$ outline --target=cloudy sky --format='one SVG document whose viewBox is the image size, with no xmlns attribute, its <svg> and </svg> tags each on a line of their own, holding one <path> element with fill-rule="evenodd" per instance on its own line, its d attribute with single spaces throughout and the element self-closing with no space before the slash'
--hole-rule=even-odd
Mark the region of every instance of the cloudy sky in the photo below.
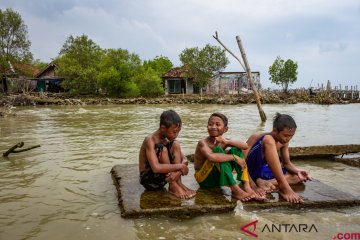
<svg viewBox="0 0 360 240">
<path fill-rule="evenodd" d="M 302 87 L 317 86 L 330 80 L 333 85 L 360 85 L 360 0 L 304 0 L 300 1 L 286 0 L 125 0 L 20 0 L 0 0 L 0 9 L 11 8 L 20 13 L 28 29 L 29 38 L 32 44 L 31 50 L 35 58 L 48 62 L 55 58 L 68 36 L 78 36 L 85 34 L 102 48 L 123 48 L 137 54 L 144 60 L 151 59 L 159 55 L 167 56 L 176 66 L 180 65 L 179 55 L 183 49 L 190 47 L 202 47 L 208 44 L 219 45 L 211 36 L 217 31 L 221 40 L 235 53 L 239 53 L 235 38 L 238 34 L 242 39 L 251 69 L 261 73 L 261 81 L 264 87 L 279 88 L 269 81 L 268 69 L 278 55 L 285 60 L 290 58 L 298 63 L 298 81 L 291 87 Z M 243 71 L 240 65 L 229 55 L 230 64 L 225 71 Z"/>
</svg>

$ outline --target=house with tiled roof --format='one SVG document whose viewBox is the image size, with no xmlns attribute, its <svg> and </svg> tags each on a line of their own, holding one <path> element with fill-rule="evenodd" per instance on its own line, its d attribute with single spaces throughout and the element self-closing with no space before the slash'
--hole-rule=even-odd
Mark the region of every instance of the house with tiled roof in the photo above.
<svg viewBox="0 0 360 240">
<path fill-rule="evenodd" d="M 9 66 L 4 75 L 3 73 L 1 77 L 0 88 L 0 92 L 18 92 L 27 91 L 31 89 L 33 84 L 29 81 L 29 77 L 33 76 L 39 72 L 39 69 L 34 66 L 30 64 L 24 63 L 17 63 L 13 64 L 10 62 L 8 62 Z"/>
<path fill-rule="evenodd" d="M 171 69 L 162 76 L 165 92 L 166 96 L 168 94 L 188 94 L 199 93 L 199 88 L 193 84 L 193 78 L 190 76 L 189 71 L 186 67 L 177 67 Z"/>
</svg>

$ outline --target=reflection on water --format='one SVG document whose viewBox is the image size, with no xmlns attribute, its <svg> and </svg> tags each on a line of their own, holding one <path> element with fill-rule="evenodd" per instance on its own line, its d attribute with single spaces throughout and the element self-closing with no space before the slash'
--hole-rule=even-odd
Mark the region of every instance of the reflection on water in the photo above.
<svg viewBox="0 0 360 240">
<path fill-rule="evenodd" d="M 189 219 L 149 218 L 133 220 L 121 219 L 117 200 L 117 194 L 109 173 L 112 166 L 116 164 L 137 163 L 138 149 L 146 135 L 152 132 L 158 127 L 160 114 L 163 110 L 172 108 L 182 116 L 183 128 L 179 137 L 185 155 L 193 152 L 198 139 L 206 136 L 206 125 L 209 115 L 213 112 L 220 111 L 229 117 L 229 128 L 228 137 L 245 139 L 252 133 L 259 130 L 272 130 L 272 116 L 278 111 L 291 114 L 297 122 L 298 129 L 291 146 L 300 146 L 338 144 L 360 144 L 360 129 L 356 127 L 360 114 L 360 104 L 323 106 L 304 104 L 294 105 L 267 105 L 263 106 L 269 120 L 264 124 L 260 123 L 256 105 L 238 105 L 234 106 L 222 105 L 138 105 L 104 106 L 16 108 L 16 117 L 0 118 L 1 153 L 16 143 L 22 141 L 28 146 L 39 144 L 42 146 L 24 153 L 12 154 L 7 158 L 0 157 L 0 239 L 175 239 L 207 239 L 211 238 L 234 239 L 246 238 L 240 231 L 240 227 L 255 219 L 259 219 L 259 224 L 272 223 L 284 223 L 297 224 L 305 222 L 315 223 L 319 231 L 313 238 L 320 239 L 328 239 L 337 232 L 359 231 L 360 217 L 360 208 L 325 210 L 267 210 L 247 212 L 238 208 L 234 214 L 208 215 Z M 360 177 L 359 169 L 338 163 L 305 161 L 298 164 L 309 169 L 314 177 L 330 185 L 358 196 L 360 195 L 360 185 L 354 184 Z M 272 239 L 289 239 L 291 235 L 284 233 L 262 233 L 261 238 Z M 291 233 L 299 239 L 309 239 L 309 233 Z"/>
</svg>

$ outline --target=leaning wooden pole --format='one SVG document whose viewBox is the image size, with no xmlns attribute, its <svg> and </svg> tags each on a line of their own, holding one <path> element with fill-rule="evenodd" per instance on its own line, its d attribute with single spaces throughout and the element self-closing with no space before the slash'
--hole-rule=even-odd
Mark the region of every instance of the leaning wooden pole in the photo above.
<svg viewBox="0 0 360 240">
<path fill-rule="evenodd" d="M 252 73 L 249 65 L 247 59 L 241 40 L 239 36 L 236 36 L 236 38 L 241 54 L 242 58 L 244 62 L 245 68 L 246 73 L 247 73 L 250 84 L 251 87 L 254 93 L 256 102 L 260 116 L 262 122 L 265 122 L 267 118 L 266 117 L 265 113 L 262 108 L 259 94 L 258 93 L 257 89 L 253 81 Z"/>
<path fill-rule="evenodd" d="M 247 73 L 249 81 L 254 93 L 258 109 L 260 117 L 262 122 L 265 122 L 267 118 L 266 117 L 265 113 L 262 109 L 259 95 L 258 94 L 256 87 L 253 83 L 252 78 L 252 74 L 248 63 L 246 57 L 244 50 L 243 53 L 244 51 L 243 59 L 245 64 L 244 56 L 245 56 L 247 67 L 243 64 L 239 58 L 222 43 L 218 36 L 218 34 L 216 31 L 214 36 L 213 34 L 213 38 L 218 41 L 221 46 L 238 61 L 246 73 Z M 241 41 L 240 40 L 240 45 L 238 41 L 239 48 L 241 45 Z M 247 70 L 248 68 L 249 70 L 249 71 Z"/>
</svg>

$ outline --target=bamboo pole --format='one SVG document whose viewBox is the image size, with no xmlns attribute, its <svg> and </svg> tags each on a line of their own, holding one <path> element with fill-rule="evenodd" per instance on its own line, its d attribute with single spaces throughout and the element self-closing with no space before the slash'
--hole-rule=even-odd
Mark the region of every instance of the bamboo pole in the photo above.
<svg viewBox="0 0 360 240">
<path fill-rule="evenodd" d="M 253 82 L 252 78 L 252 74 L 246 57 L 245 52 L 241 44 L 241 41 L 239 36 L 236 37 L 237 41 L 239 39 L 238 43 L 245 65 L 243 64 L 239 58 L 222 43 L 219 38 L 217 33 L 216 31 L 214 36 L 213 34 L 213 38 L 218 41 L 219 44 L 237 60 L 240 64 L 246 73 L 247 73 L 250 84 L 254 93 L 256 102 L 261 120 L 263 122 L 265 122 L 267 118 L 266 117 L 265 113 L 262 108 L 260 98 L 258 94 L 257 89 Z"/>
<path fill-rule="evenodd" d="M 247 73 L 250 84 L 255 96 L 256 102 L 260 116 L 262 122 L 265 122 L 267 118 L 266 117 L 265 113 L 262 108 L 260 98 L 256 87 L 253 81 L 252 73 L 249 65 L 248 62 L 241 40 L 239 36 L 236 36 L 236 38 L 242 57 L 244 62 L 245 68 L 245 70 Z"/>
</svg>

